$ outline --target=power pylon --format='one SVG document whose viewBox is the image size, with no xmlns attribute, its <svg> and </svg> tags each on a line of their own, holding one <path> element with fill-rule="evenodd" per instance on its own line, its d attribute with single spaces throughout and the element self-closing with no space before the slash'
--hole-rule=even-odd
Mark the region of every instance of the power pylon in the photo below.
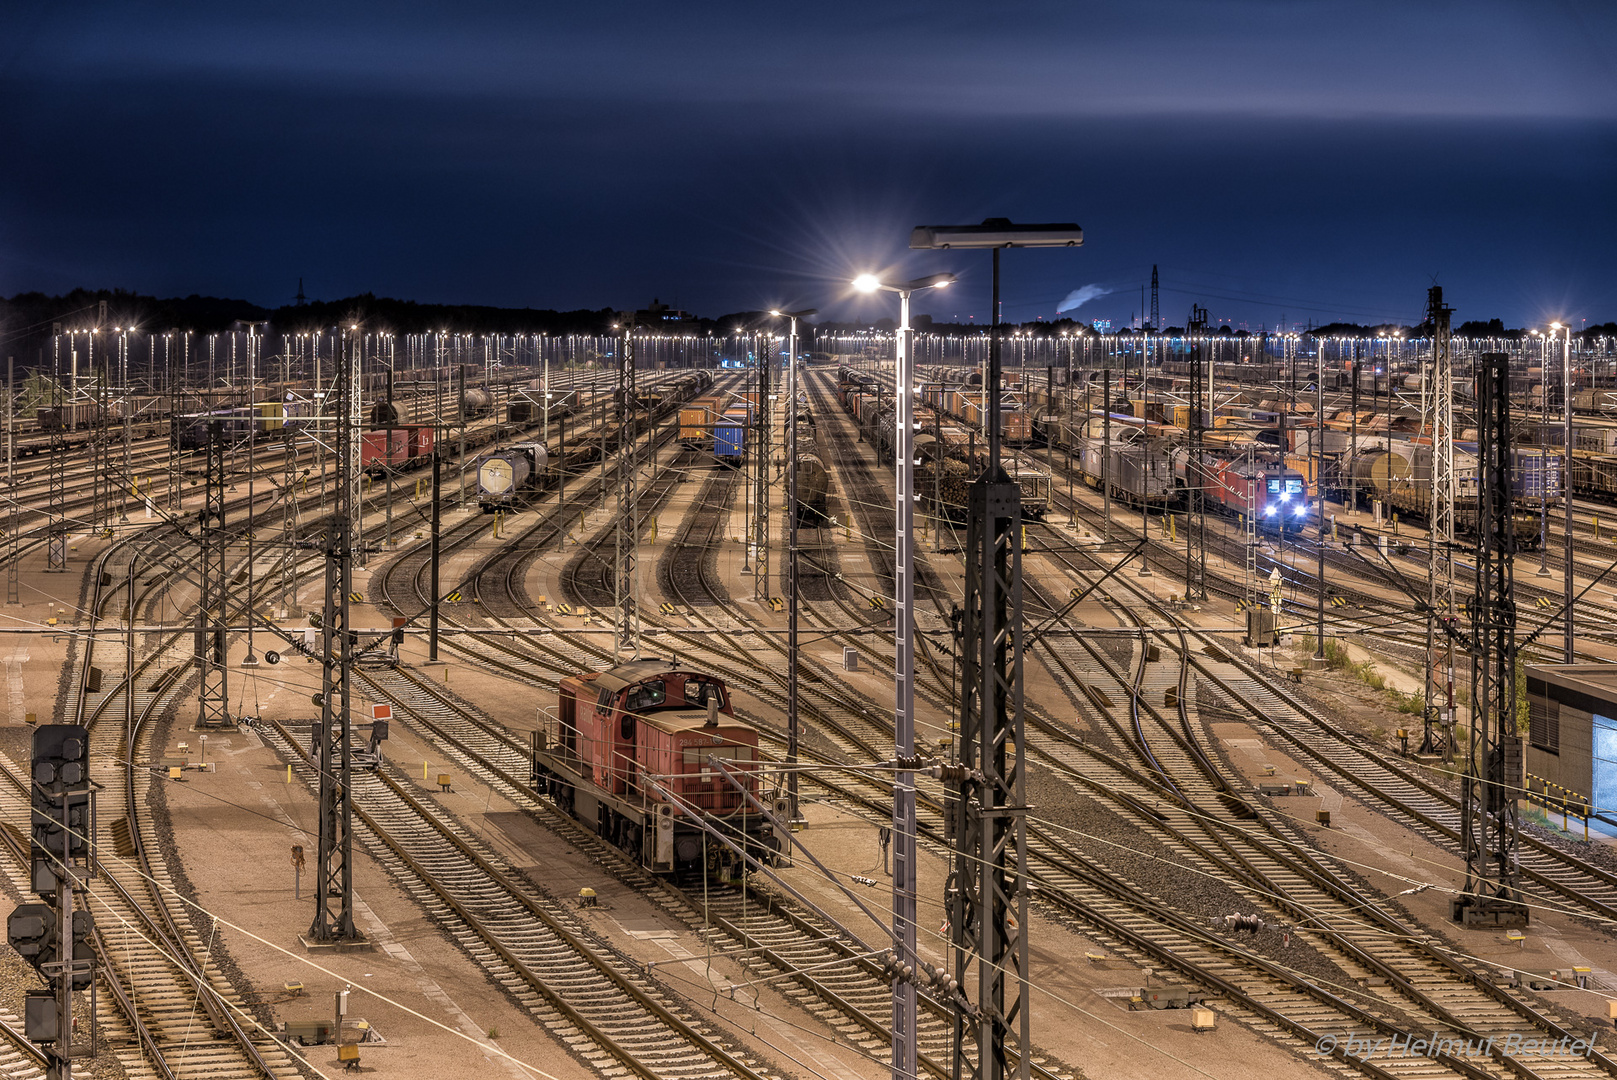
<svg viewBox="0 0 1617 1080">
<path fill-rule="evenodd" d="M 1431 436 L 1431 462 L 1432 500 L 1428 552 L 1427 642 L 1422 754 L 1441 754 L 1444 761 L 1453 761 L 1453 704 L 1454 646 L 1451 634 L 1438 632 L 1445 625 L 1452 626 L 1455 600 L 1453 553 L 1456 488 L 1453 461 L 1453 369 L 1450 328 L 1452 309 L 1444 304 L 1440 285 L 1429 288 L 1427 318 L 1432 327 L 1433 355 L 1424 385 L 1423 404 L 1427 428 Z"/>
<path fill-rule="evenodd" d="M 52 383 L 52 402 L 59 420 L 50 433 L 47 476 L 47 572 L 64 572 L 67 565 L 66 480 L 68 468 L 65 428 L 61 422 L 63 399 L 60 375 L 60 333 L 54 345 L 54 367 Z"/>
<path fill-rule="evenodd" d="M 636 410 L 635 362 L 632 313 L 625 313 L 617 389 L 619 424 L 619 472 L 617 486 L 616 574 L 614 600 L 617 610 L 614 632 L 614 660 L 638 658 L 640 650 L 640 623 L 638 611 L 638 467 L 634 421 Z"/>
<path fill-rule="evenodd" d="M 296 427 L 283 423 L 283 438 L 284 460 L 282 488 L 282 525 L 281 608 L 289 614 L 297 610 L 297 503 L 295 487 L 297 479 Z"/>
<path fill-rule="evenodd" d="M 232 722 L 228 710 L 227 602 L 225 513 L 224 454 L 223 426 L 221 421 L 211 419 L 207 424 L 206 468 L 203 506 L 199 512 L 199 602 L 196 621 L 194 656 L 199 673 L 197 728 L 229 726 Z"/>
<path fill-rule="evenodd" d="M 92 460 L 92 506 L 90 521 L 92 531 L 99 532 L 107 527 L 111 520 L 111 487 L 113 480 L 110 456 L 109 419 L 109 367 L 105 353 L 93 367 L 95 381 L 93 426 L 89 434 Z M 93 351 L 95 335 L 91 334 L 91 347 Z"/>
<path fill-rule="evenodd" d="M 172 335 L 165 335 L 165 358 L 167 362 L 169 383 L 171 436 L 168 459 L 168 504 L 171 510 L 177 510 L 183 500 L 182 472 L 178 442 L 178 432 L 181 424 L 182 404 L 182 385 L 188 368 L 189 346 L 189 333 L 182 337 L 182 358 L 178 364 L 174 355 Z"/>
<path fill-rule="evenodd" d="M 1011 928 L 1027 926 L 1027 890 L 1016 879 L 1026 865 L 1024 757 L 1023 681 L 1021 640 L 1020 489 L 1001 466 L 1001 344 L 998 329 L 1000 250 L 993 249 L 993 313 L 987 376 L 988 467 L 970 486 L 968 501 L 966 588 L 963 609 L 960 762 L 964 772 L 951 807 L 956 844 L 955 859 L 946 899 L 957 981 L 968 986 L 973 961 L 977 983 L 975 1025 L 959 1010 L 955 1011 L 953 1075 L 957 1080 L 998 1080 L 1027 1074 L 1032 1019 L 1027 1004 L 1027 936 Z M 965 1047 L 975 1038 L 976 1062 L 966 1058 Z M 1008 1004 L 1007 988 L 1017 994 Z"/>
<path fill-rule="evenodd" d="M 1154 263 L 1151 277 L 1150 314 L 1150 325 L 1153 330 L 1160 330 L 1162 325 L 1160 317 L 1159 298 L 1159 285 L 1158 268 Z"/>
<path fill-rule="evenodd" d="M 1193 304 L 1187 332 L 1193 343 L 1194 354 L 1190 366 L 1190 396 L 1187 480 L 1186 548 L 1186 599 L 1206 599 L 1206 562 L 1204 510 L 1201 459 L 1203 420 L 1203 396 L 1211 382 L 1210 373 L 1204 387 L 1204 363 L 1210 367 L 1209 345 L 1204 340 L 1208 316 L 1207 309 Z"/>
<path fill-rule="evenodd" d="M 1452 901 L 1451 917 L 1465 925 L 1526 926 L 1529 912 L 1520 895 L 1518 792 L 1523 782 L 1522 742 L 1517 732 L 1514 686 L 1516 650 L 1512 568 L 1515 540 L 1510 510 L 1511 492 L 1508 355 L 1493 352 L 1480 357 L 1478 372 L 1478 544 L 1475 556 L 1475 594 L 1471 602 L 1472 642 L 1472 711 L 1468 757 L 1462 781 L 1462 846 L 1467 863 L 1464 893 Z"/>
<path fill-rule="evenodd" d="M 315 942 L 353 941 L 358 937 L 353 918 L 351 769 L 350 740 L 351 674 L 358 645 L 350 624 L 350 600 L 356 519 L 359 513 L 358 478 L 360 352 L 352 345 L 337 370 L 335 505 L 326 534 L 324 603 L 322 620 L 323 664 L 320 723 L 313 744 L 319 783 L 319 834 L 316 873 L 315 914 L 308 935 Z"/>
</svg>

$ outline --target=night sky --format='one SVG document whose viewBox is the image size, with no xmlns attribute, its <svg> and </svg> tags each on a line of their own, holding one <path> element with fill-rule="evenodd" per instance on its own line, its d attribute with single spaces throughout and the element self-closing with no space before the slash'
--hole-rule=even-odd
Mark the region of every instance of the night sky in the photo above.
<svg viewBox="0 0 1617 1080">
<path fill-rule="evenodd" d="M 1181 326 L 1193 301 L 1239 327 L 1339 320 L 1418 322 L 1434 276 L 1461 320 L 1500 317 L 1510 326 L 1617 319 L 1617 3 L 1557 2 L 1284 0 L 1003 3 L 580 3 L 334 4 L 289 2 L 7 5 L 0 63 L 0 294 L 116 286 L 159 295 L 214 294 L 279 306 L 298 290 L 323 299 L 367 292 L 423 301 L 566 308 L 642 307 L 654 297 L 704 315 L 790 303 L 853 318 L 892 314 L 892 299 L 852 298 L 843 283 L 865 269 L 907 276 L 952 269 L 963 283 L 916 306 L 942 319 L 988 318 L 988 255 L 908 252 L 912 225 L 971 223 L 989 216 L 1081 223 L 1087 244 L 1078 251 L 1012 252 L 1005 257 L 1004 317 L 1050 319 L 1068 292 L 1089 284 L 1112 290 L 1072 314 L 1123 323 L 1140 310 L 1140 287 L 1160 264 L 1164 322 Z"/>
</svg>

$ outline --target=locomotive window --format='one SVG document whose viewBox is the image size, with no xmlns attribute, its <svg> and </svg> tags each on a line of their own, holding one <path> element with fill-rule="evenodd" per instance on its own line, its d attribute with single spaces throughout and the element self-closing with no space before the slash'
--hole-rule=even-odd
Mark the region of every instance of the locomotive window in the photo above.
<svg viewBox="0 0 1617 1080">
<path fill-rule="evenodd" d="M 1285 482 L 1286 486 L 1285 491 L 1290 494 L 1299 494 L 1304 490 L 1301 478 L 1287 478 Z"/>
<path fill-rule="evenodd" d="M 1267 488 L 1268 492 L 1277 494 L 1281 491 L 1280 480 L 1277 478 L 1270 478 L 1267 482 Z"/>
<path fill-rule="evenodd" d="M 663 704 L 665 700 L 665 689 L 661 681 L 638 686 L 629 694 L 626 706 L 630 711 L 640 711 Z"/>
<path fill-rule="evenodd" d="M 710 696 L 722 707 L 723 703 L 722 692 L 717 684 L 701 680 L 692 680 L 685 681 L 683 692 L 687 705 L 705 706 Z"/>
</svg>

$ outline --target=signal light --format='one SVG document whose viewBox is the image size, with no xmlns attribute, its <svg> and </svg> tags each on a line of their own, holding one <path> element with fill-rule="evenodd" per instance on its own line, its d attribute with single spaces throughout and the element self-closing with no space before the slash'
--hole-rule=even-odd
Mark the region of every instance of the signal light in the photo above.
<svg viewBox="0 0 1617 1080">
<path fill-rule="evenodd" d="M 87 729 L 81 725 L 48 725 L 35 729 L 32 742 L 31 874 L 35 893 L 53 898 L 66 863 L 89 856 L 90 798 L 87 765 Z"/>
<path fill-rule="evenodd" d="M 8 942 L 21 958 L 37 969 L 43 965 L 55 961 L 57 951 L 56 912 L 53 906 L 40 903 L 26 903 L 17 906 L 7 919 Z"/>
</svg>

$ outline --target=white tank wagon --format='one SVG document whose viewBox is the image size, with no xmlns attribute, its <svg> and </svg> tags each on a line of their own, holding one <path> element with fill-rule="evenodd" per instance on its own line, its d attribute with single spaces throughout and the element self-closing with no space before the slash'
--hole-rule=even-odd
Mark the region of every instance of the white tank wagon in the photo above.
<svg viewBox="0 0 1617 1080">
<path fill-rule="evenodd" d="M 479 503 L 484 513 L 513 507 L 523 493 L 541 485 L 548 476 L 548 452 L 545 444 L 532 442 L 518 444 L 484 458 L 478 463 L 477 478 Z"/>
</svg>

